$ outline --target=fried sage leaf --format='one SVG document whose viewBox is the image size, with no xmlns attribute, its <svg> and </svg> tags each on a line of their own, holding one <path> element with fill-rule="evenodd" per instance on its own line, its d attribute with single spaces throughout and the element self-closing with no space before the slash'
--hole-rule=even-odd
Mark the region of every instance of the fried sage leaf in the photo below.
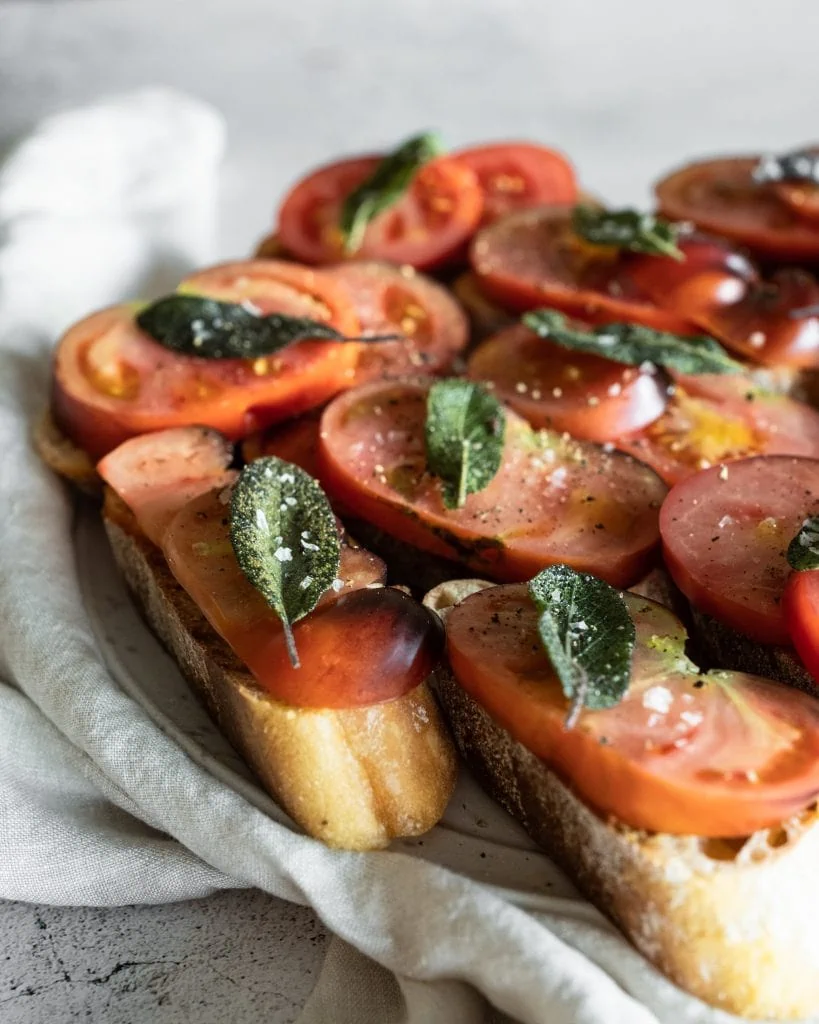
<svg viewBox="0 0 819 1024">
<path fill-rule="evenodd" d="M 584 240 L 595 245 L 614 247 L 634 252 L 666 256 L 682 262 L 686 255 L 679 249 L 677 242 L 682 226 L 653 215 L 630 209 L 611 211 L 581 204 L 574 208 L 572 222 L 573 231 Z"/>
<path fill-rule="evenodd" d="M 707 336 L 686 337 L 632 323 L 613 323 L 591 328 L 573 326 L 562 313 L 549 309 L 533 310 L 523 315 L 522 322 L 538 335 L 566 348 L 591 353 L 616 362 L 637 366 L 648 363 L 685 374 L 726 374 L 743 372 L 743 367 L 729 356 L 718 342 Z"/>
<path fill-rule="evenodd" d="M 293 624 L 312 611 L 323 594 L 335 583 L 339 572 L 341 543 L 335 517 L 329 502 L 317 481 L 298 467 L 272 455 L 255 460 L 243 469 L 233 489 L 231 505 L 231 542 L 242 571 L 277 614 L 283 624 L 290 660 L 296 668 L 299 664 L 292 628 Z"/>
<path fill-rule="evenodd" d="M 468 494 L 482 490 L 491 482 L 498 470 L 502 459 L 506 421 L 504 410 L 498 401 L 483 388 L 467 380 L 448 379 L 434 383 L 428 393 L 425 429 L 427 464 L 430 471 L 441 479 L 444 504 L 450 509 L 463 506 Z"/>
<path fill-rule="evenodd" d="M 621 701 L 628 688 L 636 636 L 636 630 L 621 593 L 602 580 L 585 573 L 578 572 L 566 565 L 559 564 L 544 569 L 529 583 L 529 593 L 540 614 L 538 625 L 540 638 L 570 703 L 567 727 L 573 726 L 582 708 L 600 709 L 612 707 Z"/>
<path fill-rule="evenodd" d="M 814 516 L 805 520 L 800 530 L 790 543 L 787 552 L 787 560 L 792 569 L 800 571 L 819 569 L 819 516 Z"/>
<path fill-rule="evenodd" d="M 819 185 L 819 150 L 806 150 L 802 149 L 780 154 L 767 154 L 762 157 L 752 172 L 753 179 L 760 184 L 764 184 L 783 181 L 798 182 Z"/>
<path fill-rule="evenodd" d="M 383 158 L 370 177 L 355 189 L 346 199 L 342 207 L 339 226 L 344 240 L 344 245 L 346 253 L 355 253 L 361 246 L 364 234 L 369 223 L 401 198 L 422 166 L 445 151 L 439 137 L 432 133 L 423 133 L 409 139 Z"/>
<path fill-rule="evenodd" d="M 258 313 L 252 303 L 238 304 L 185 293 L 162 298 L 142 309 L 135 317 L 137 326 L 165 348 L 181 354 L 213 359 L 252 359 L 273 354 L 295 343 L 309 339 L 338 341 L 371 342 L 402 339 L 400 335 L 376 335 L 361 337 L 347 337 L 330 325 L 321 321 L 275 313 L 264 316 Z"/>
</svg>

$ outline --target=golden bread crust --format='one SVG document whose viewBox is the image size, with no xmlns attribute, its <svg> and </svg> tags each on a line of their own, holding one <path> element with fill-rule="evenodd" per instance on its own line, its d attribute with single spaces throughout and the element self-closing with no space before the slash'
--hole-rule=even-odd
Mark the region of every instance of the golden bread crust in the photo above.
<svg viewBox="0 0 819 1024">
<path fill-rule="evenodd" d="M 175 658 L 181 670 L 220 727 L 260 779 L 263 786 L 306 832 L 334 847 L 357 850 L 382 848 L 395 837 L 422 834 L 439 821 L 454 787 L 457 768 L 455 754 L 434 699 L 426 682 L 401 698 L 375 706 L 342 710 L 304 709 L 282 704 L 263 693 L 238 659 L 210 627 L 193 601 L 174 579 L 160 551 L 141 534 L 126 507 L 107 490 L 104 509 L 105 525 L 118 563 L 150 626 Z"/>
</svg>

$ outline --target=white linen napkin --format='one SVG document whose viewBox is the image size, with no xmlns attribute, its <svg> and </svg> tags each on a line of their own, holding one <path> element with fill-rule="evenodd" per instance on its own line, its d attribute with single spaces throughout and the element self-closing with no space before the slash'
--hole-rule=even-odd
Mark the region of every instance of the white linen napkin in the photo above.
<svg viewBox="0 0 819 1024">
<path fill-rule="evenodd" d="M 51 119 L 17 150 L 0 175 L 0 678 L 0 838 L 0 897 L 43 902 L 104 905 L 177 900 L 201 896 L 221 887 L 256 886 L 291 901 L 310 904 L 335 936 L 323 975 L 304 1012 L 301 1024 L 466 1024 L 513 1019 L 528 1024 L 709 1024 L 729 1020 L 681 993 L 648 965 L 601 916 L 576 899 L 539 897 L 535 913 L 440 867 L 397 853 L 356 854 L 330 850 L 274 821 L 188 757 L 110 677 L 101 659 L 81 596 L 72 541 L 72 500 L 66 488 L 38 462 L 29 440 L 32 422 L 47 401 L 47 351 L 61 327 L 91 308 L 139 293 L 161 263 L 175 271 L 209 258 L 216 167 L 223 128 L 215 112 L 179 94 L 151 89 Z"/>
</svg>

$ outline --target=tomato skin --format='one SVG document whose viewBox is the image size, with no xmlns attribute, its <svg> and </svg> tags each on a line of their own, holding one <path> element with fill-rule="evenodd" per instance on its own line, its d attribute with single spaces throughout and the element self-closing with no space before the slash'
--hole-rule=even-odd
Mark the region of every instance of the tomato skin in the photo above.
<svg viewBox="0 0 819 1024">
<path fill-rule="evenodd" d="M 356 346 L 324 341 L 303 341 L 266 360 L 206 359 L 170 352 L 136 327 L 133 308 L 125 304 L 96 313 L 68 329 L 55 350 L 51 408 L 60 427 L 80 447 L 98 460 L 129 437 L 193 423 L 212 427 L 233 440 L 321 403 L 350 383 L 357 355 Z M 251 300 L 264 312 L 277 311 L 329 321 L 343 332 L 357 333 L 359 323 L 346 292 L 322 273 L 275 261 L 243 261 L 201 271 L 182 282 L 188 289 L 229 301 Z"/>
<path fill-rule="evenodd" d="M 470 168 L 477 176 L 484 194 L 483 224 L 491 223 L 512 210 L 547 204 L 574 204 L 578 198 L 578 187 L 574 169 L 564 155 L 557 151 L 543 146 L 520 142 L 507 142 L 459 150 L 453 155 L 457 160 Z"/>
<path fill-rule="evenodd" d="M 805 571 L 793 571 L 789 577 L 785 586 L 782 602 L 790 640 L 811 676 L 819 685 L 819 574 L 814 569 Z"/>
<path fill-rule="evenodd" d="M 317 476 L 333 503 L 421 550 L 460 562 L 482 575 L 499 580 L 528 580 L 542 567 L 560 561 L 597 574 L 620 586 L 637 580 L 651 564 L 657 536 L 657 510 L 666 490 L 652 471 L 629 458 L 554 434 L 535 435 L 514 413 L 508 412 L 504 455 L 499 472 L 484 491 L 469 495 L 463 509 L 447 510 L 443 505 L 439 482 L 427 473 L 423 437 L 428 384 L 417 382 L 382 382 L 356 388 L 332 401 L 322 414 Z"/>
<path fill-rule="evenodd" d="M 547 206 L 510 213 L 477 233 L 470 248 L 470 260 L 484 290 L 489 297 L 510 309 L 521 311 L 550 306 L 582 319 L 595 323 L 627 321 L 682 334 L 696 333 L 690 322 L 671 311 L 661 308 L 638 292 L 622 272 L 625 265 L 617 252 L 608 248 L 588 245 L 577 238 L 571 227 L 571 207 Z"/>
<path fill-rule="evenodd" d="M 496 721 L 558 773 L 584 801 L 605 817 L 611 815 L 627 825 L 652 832 L 720 837 L 743 836 L 778 824 L 807 807 L 819 790 L 819 704 L 812 698 L 761 678 L 737 673 L 698 674 L 682 654 L 686 633 L 673 613 L 641 597 L 624 595 L 638 631 L 629 691 L 619 705 L 603 711 L 584 711 L 573 729 L 565 729 L 568 704 L 537 635 L 537 613 L 523 586 L 501 586 L 471 595 L 450 611 L 447 620 L 447 654 L 456 680 Z"/>
<path fill-rule="evenodd" d="M 354 378 L 355 385 L 373 379 L 423 373 L 436 374 L 448 372 L 455 358 L 465 349 L 469 336 L 469 327 L 464 311 L 448 290 L 430 278 L 407 267 L 399 268 L 378 261 L 356 261 L 327 268 L 327 272 L 346 289 L 355 308 L 363 334 L 401 334 L 407 340 L 361 345 Z"/>
<path fill-rule="evenodd" d="M 660 376 L 592 355 L 570 351 L 539 337 L 522 324 L 500 332 L 482 343 L 469 358 L 467 375 L 473 379 L 492 383 L 495 395 L 535 427 L 569 432 L 575 438 L 605 443 L 647 426 L 661 415 L 667 403 L 666 385 Z"/>
<path fill-rule="evenodd" d="M 664 414 L 646 428 L 617 442 L 619 447 L 649 465 L 671 486 L 714 464 L 721 464 L 756 455 L 789 455 L 819 458 L 819 412 L 806 404 L 780 394 L 762 392 L 746 375 L 675 375 L 675 389 Z"/>
<path fill-rule="evenodd" d="M 723 236 L 766 257 L 781 260 L 814 260 L 819 258 L 819 230 L 809 222 L 802 220 L 780 199 L 769 185 L 755 183 L 750 175 L 759 162 L 759 157 L 735 157 L 709 160 L 689 164 L 669 174 L 654 186 L 660 213 L 672 220 L 692 222 L 704 231 Z"/>
<path fill-rule="evenodd" d="M 479 223 L 483 206 L 483 195 L 476 176 L 469 168 L 448 157 L 439 157 L 421 168 L 404 196 L 370 223 L 355 258 L 382 260 L 424 269 L 442 264 L 460 249 Z M 340 161 L 320 168 L 298 182 L 286 197 L 280 208 L 278 231 L 284 248 L 302 261 L 312 264 L 334 263 L 346 257 L 338 225 L 344 199 L 371 175 L 381 160 L 381 156 L 367 156 Z"/>
<path fill-rule="evenodd" d="M 282 631 L 272 631 L 259 658 L 257 679 L 276 699 L 295 706 L 326 708 L 345 708 L 375 705 L 402 696 L 422 683 L 439 662 L 443 649 L 442 629 L 435 619 L 423 606 L 404 593 L 392 588 L 357 589 L 318 609 L 294 625 L 294 636 L 301 663 L 300 669 L 294 669 L 290 663 Z"/>
<path fill-rule="evenodd" d="M 788 644 L 788 628 L 781 597 L 790 571 L 786 558 L 787 546 L 807 516 L 819 513 L 819 460 L 785 456 L 761 456 L 707 469 L 673 487 L 659 514 L 665 564 L 678 587 L 697 608 L 759 643 Z"/>
</svg>

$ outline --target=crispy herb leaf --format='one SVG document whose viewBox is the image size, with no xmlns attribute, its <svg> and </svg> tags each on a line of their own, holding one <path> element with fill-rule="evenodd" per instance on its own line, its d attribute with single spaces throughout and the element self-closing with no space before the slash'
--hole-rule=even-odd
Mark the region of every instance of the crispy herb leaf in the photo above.
<svg viewBox="0 0 819 1024">
<path fill-rule="evenodd" d="M 344 240 L 344 246 L 347 253 L 356 252 L 361 246 L 366 228 L 371 220 L 395 203 L 408 188 L 417 172 L 423 165 L 445 151 L 438 136 L 432 133 L 424 133 L 407 140 L 382 160 L 371 176 L 353 191 L 346 199 L 343 205 L 339 224 Z"/>
<path fill-rule="evenodd" d="M 677 240 L 681 230 L 680 226 L 653 215 L 629 209 L 611 211 L 581 204 L 574 208 L 572 222 L 574 232 L 585 240 L 596 245 L 614 247 L 635 252 L 666 256 L 682 262 L 686 255 L 677 247 Z"/>
<path fill-rule="evenodd" d="M 323 339 L 337 341 L 373 342 L 400 339 L 400 335 L 376 335 L 364 337 L 347 337 L 328 324 L 310 319 L 274 313 L 266 316 L 259 315 L 250 304 L 236 304 L 189 294 L 173 294 L 158 300 L 144 308 L 135 317 L 137 326 L 164 347 L 181 354 L 214 359 L 241 358 L 255 358 L 272 354 L 292 344 L 309 339 Z"/>
<path fill-rule="evenodd" d="M 819 516 L 814 516 L 805 520 L 800 530 L 790 543 L 787 552 L 787 560 L 792 569 L 801 571 L 819 569 Z"/>
<path fill-rule="evenodd" d="M 563 314 L 549 308 L 529 312 L 523 315 L 522 322 L 540 336 L 567 348 L 590 353 L 621 363 L 638 366 L 646 362 L 686 374 L 723 374 L 743 372 L 743 367 L 729 356 L 717 341 L 707 336 L 685 337 L 636 324 L 624 323 L 613 323 L 586 329 L 572 326 Z"/>
<path fill-rule="evenodd" d="M 767 154 L 762 157 L 752 172 L 752 176 L 755 181 L 761 184 L 783 181 L 802 182 L 810 184 L 819 185 L 819 151 L 813 150 L 796 150 L 782 154 Z"/>
<path fill-rule="evenodd" d="M 498 401 L 483 388 L 467 380 L 448 379 L 434 383 L 428 393 L 425 432 L 428 469 L 441 479 L 444 504 L 450 509 L 463 506 L 468 494 L 485 489 L 497 472 L 502 458 L 506 420 L 504 410 Z"/>
<path fill-rule="evenodd" d="M 317 482 L 300 468 L 270 455 L 254 461 L 243 469 L 233 490 L 231 512 L 231 541 L 239 564 L 246 577 L 264 597 L 282 621 L 291 661 L 295 667 L 300 666 L 291 626 L 313 610 L 321 596 L 332 586 L 338 575 L 340 563 L 340 540 L 334 514 L 327 498 Z"/>
<path fill-rule="evenodd" d="M 621 593 L 600 579 L 574 570 L 567 565 L 559 564 L 543 570 L 529 583 L 529 593 L 540 614 L 538 626 L 540 637 L 571 705 L 566 727 L 573 726 L 582 707 L 601 709 L 617 705 L 627 691 L 630 679 L 632 657 L 636 641 L 635 627 Z"/>
</svg>

